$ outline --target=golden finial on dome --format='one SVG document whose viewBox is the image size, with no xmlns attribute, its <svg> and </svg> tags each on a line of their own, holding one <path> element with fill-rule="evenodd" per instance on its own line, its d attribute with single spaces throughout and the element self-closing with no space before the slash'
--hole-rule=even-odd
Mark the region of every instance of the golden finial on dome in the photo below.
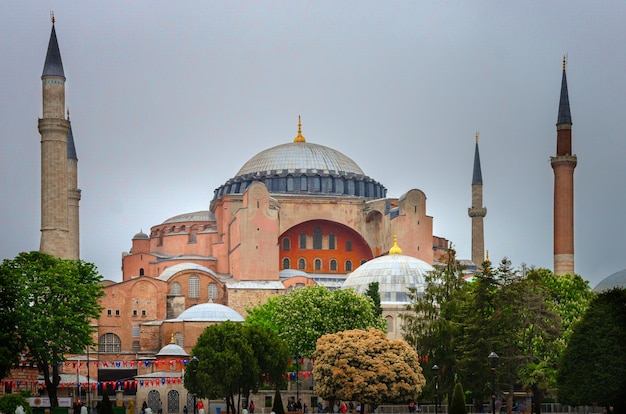
<svg viewBox="0 0 626 414">
<path fill-rule="evenodd" d="M 169 343 L 173 344 L 175 343 L 174 334 L 173 332 L 171 335 L 171 342 Z"/>
<path fill-rule="evenodd" d="M 488 262 L 490 262 L 489 256 L 489 252 L 487 249 L 486 253 L 486 257 L 485 261 Z"/>
<path fill-rule="evenodd" d="M 566 53 L 563 57 L 562 67 L 564 71 L 565 70 L 566 70 L 567 61 L 567 57 Z"/>
<path fill-rule="evenodd" d="M 294 142 L 306 142 L 306 140 L 304 136 L 302 135 L 301 130 L 301 118 L 299 114 L 298 119 L 298 135 L 294 138 Z"/>
<path fill-rule="evenodd" d="M 402 254 L 402 250 L 401 249 L 398 245 L 397 240 L 397 235 L 394 229 L 394 245 L 390 248 L 389 253 L 390 254 L 397 254 L 401 255 Z"/>
</svg>

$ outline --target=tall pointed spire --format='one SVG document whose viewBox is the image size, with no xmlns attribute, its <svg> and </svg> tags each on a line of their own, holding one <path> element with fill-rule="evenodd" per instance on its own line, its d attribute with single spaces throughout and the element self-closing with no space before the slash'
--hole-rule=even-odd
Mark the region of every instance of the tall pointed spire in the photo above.
<svg viewBox="0 0 626 414">
<path fill-rule="evenodd" d="M 68 108 L 67 113 L 67 120 L 69 124 L 69 130 L 67 136 L 67 158 L 73 160 L 78 160 L 74 141 L 73 135 L 70 118 L 70 112 Z"/>
<path fill-rule="evenodd" d="M 577 159 L 572 150 L 572 124 L 569 101 L 566 74 L 566 57 L 563 58 L 562 79 L 557 122 L 556 126 L 557 132 L 557 141 L 556 156 L 551 157 L 551 164 L 554 174 L 554 229 L 554 273 L 558 275 L 568 274 L 574 274 L 574 170 L 577 164 Z"/>
<path fill-rule="evenodd" d="M 301 124 L 301 118 L 299 114 L 298 119 L 298 133 L 296 137 L 294 138 L 294 142 L 306 142 L 306 140 L 304 136 L 302 135 Z"/>
<path fill-rule="evenodd" d="M 472 222 L 472 261 L 480 270 L 484 259 L 484 229 L 483 220 L 487 213 L 487 209 L 483 205 L 483 185 L 478 143 L 478 131 L 476 137 L 474 161 L 471 191 L 472 189 L 472 205 L 468 210 L 468 214 Z"/>
<path fill-rule="evenodd" d="M 45 61 L 42 77 L 51 76 L 55 76 L 63 78 L 65 81 L 65 78 L 62 61 L 57 39 L 54 23 L 54 16 L 52 16 L 52 29 Z"/>
</svg>

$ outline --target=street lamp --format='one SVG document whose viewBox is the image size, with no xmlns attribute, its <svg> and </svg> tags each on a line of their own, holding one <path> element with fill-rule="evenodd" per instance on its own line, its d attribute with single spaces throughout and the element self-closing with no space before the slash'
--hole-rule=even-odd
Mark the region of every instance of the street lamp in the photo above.
<svg viewBox="0 0 626 414">
<path fill-rule="evenodd" d="M 192 379 L 192 390 L 194 398 L 194 403 L 193 414 L 197 414 L 197 372 L 199 360 L 195 355 L 191 358 L 190 367 L 190 379 Z"/>
<path fill-rule="evenodd" d="M 435 382 L 435 414 L 438 414 L 438 400 L 439 376 L 438 378 L 440 368 L 439 368 L 437 364 L 433 365 L 431 369 L 433 373 Z"/>
<path fill-rule="evenodd" d="M 496 353 L 492 351 L 489 355 L 488 358 L 489 359 L 491 363 L 492 379 L 492 414 L 495 414 L 495 409 L 496 389 L 496 385 L 495 381 L 496 377 L 496 368 L 498 361 L 499 357 Z"/>
<path fill-rule="evenodd" d="M 301 357 L 299 353 L 296 353 L 293 360 L 296 365 L 296 408 L 298 405 L 300 400 L 299 395 L 300 384 L 299 383 L 299 377 L 300 361 Z"/>
</svg>

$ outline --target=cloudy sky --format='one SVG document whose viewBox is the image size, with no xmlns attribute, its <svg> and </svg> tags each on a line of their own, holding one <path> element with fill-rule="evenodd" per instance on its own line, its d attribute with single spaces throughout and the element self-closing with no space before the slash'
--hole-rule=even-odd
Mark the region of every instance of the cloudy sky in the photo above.
<svg viewBox="0 0 626 414">
<path fill-rule="evenodd" d="M 81 190 L 81 257 L 96 264 L 106 279 L 121 280 L 121 255 L 131 247 L 131 237 L 177 214 L 207 209 L 215 188 L 234 176 L 240 167 L 261 150 L 291 141 L 297 132 L 297 116 L 302 115 L 303 135 L 311 142 L 332 147 L 351 157 L 367 174 L 387 186 L 389 196 L 396 197 L 415 187 L 427 194 L 427 213 L 434 217 L 434 234 L 451 239 L 462 258 L 470 258 L 470 228 L 471 180 L 475 135 L 478 130 L 484 186 L 485 245 L 493 262 L 508 256 L 514 264 L 553 268 L 552 202 L 553 180 L 550 158 L 556 151 L 556 122 L 563 54 L 569 55 L 567 72 L 573 123 L 573 147 L 579 161 L 575 173 L 575 231 L 576 271 L 595 286 L 602 278 L 626 267 L 624 250 L 626 191 L 624 115 L 626 108 L 626 47 L 626 3 L 622 1 L 302 1 L 110 1 L 0 1 L 0 69 L 4 88 L 0 95 L 1 259 L 40 248 L 40 139 L 36 122 L 41 113 L 41 75 L 51 28 L 50 13 L 53 9 L 67 83 L 67 98 L 79 160 L 79 186 Z"/>
</svg>

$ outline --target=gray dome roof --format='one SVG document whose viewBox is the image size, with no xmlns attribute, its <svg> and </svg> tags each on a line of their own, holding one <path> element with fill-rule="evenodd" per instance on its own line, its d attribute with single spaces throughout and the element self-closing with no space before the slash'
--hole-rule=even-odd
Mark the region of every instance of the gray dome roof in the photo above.
<svg viewBox="0 0 626 414">
<path fill-rule="evenodd" d="M 366 262 L 350 274 L 343 284 L 341 289 L 354 288 L 358 293 L 365 294 L 371 282 L 379 282 L 379 288 L 381 303 L 396 304 L 400 303 L 405 304 L 411 303 L 408 297 L 409 288 L 416 288 L 418 295 L 425 291 L 425 281 L 424 276 L 434 269 L 431 265 L 417 258 L 400 254 L 389 254 Z"/>
<path fill-rule="evenodd" d="M 176 318 L 177 320 L 211 322 L 221 322 L 229 320 L 235 322 L 243 322 L 244 318 L 234 310 L 226 306 L 215 303 L 205 303 L 193 306 L 184 311 Z"/>
<path fill-rule="evenodd" d="M 598 283 L 593 290 L 598 293 L 616 288 L 626 288 L 626 269 L 613 273 Z"/>
<path fill-rule="evenodd" d="M 178 345 L 174 343 L 170 343 L 162 348 L 156 355 L 157 356 L 188 356 L 188 355 L 181 346 Z"/>
<path fill-rule="evenodd" d="M 338 151 L 321 145 L 304 142 L 292 142 L 270 148 L 259 153 L 244 164 L 237 174 L 237 176 L 275 171 L 304 172 L 315 170 L 328 173 L 349 173 L 363 175 L 365 174 L 358 165 L 348 157 Z"/>
<path fill-rule="evenodd" d="M 148 240 L 150 239 L 149 236 L 141 231 L 140 232 L 134 235 L 132 239 L 133 240 Z"/>
<path fill-rule="evenodd" d="M 162 224 L 178 223 L 185 222 L 208 221 L 216 221 L 215 217 L 213 213 L 209 211 L 198 211 L 196 212 L 186 213 L 175 216 L 165 220 Z"/>
</svg>

